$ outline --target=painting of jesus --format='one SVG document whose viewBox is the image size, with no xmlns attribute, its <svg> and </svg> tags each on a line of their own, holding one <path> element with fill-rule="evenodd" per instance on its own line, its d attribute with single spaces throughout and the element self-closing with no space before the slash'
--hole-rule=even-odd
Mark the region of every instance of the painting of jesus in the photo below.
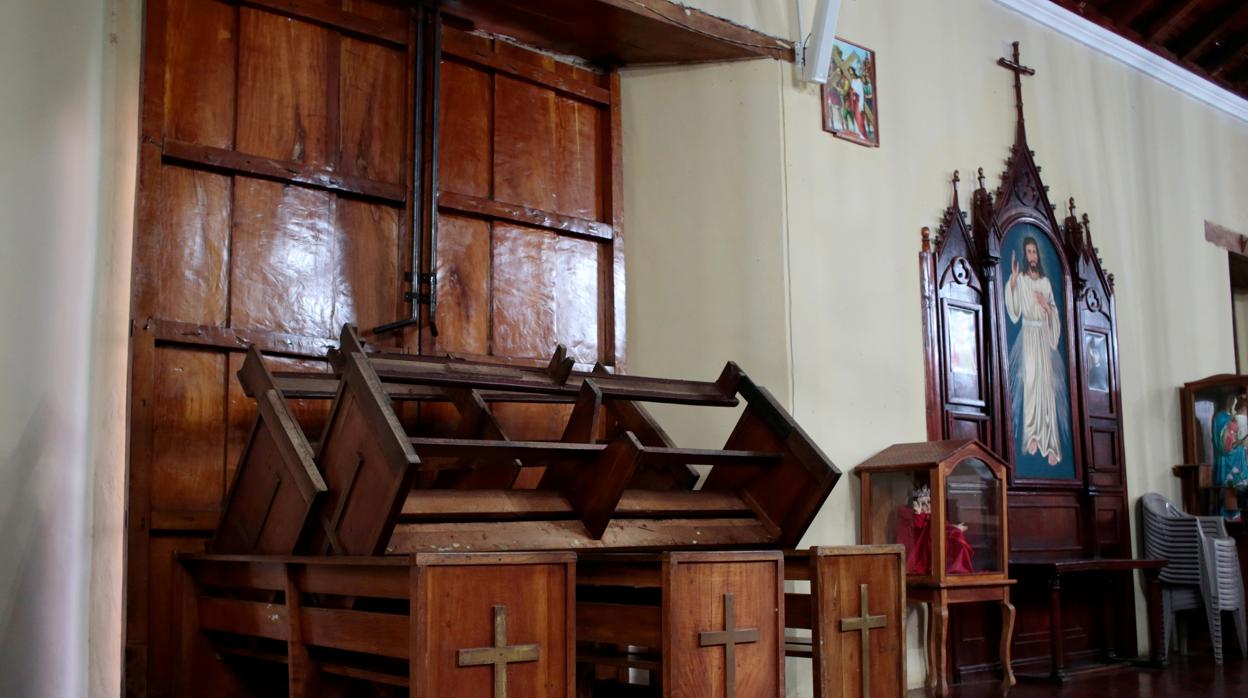
<svg viewBox="0 0 1248 698">
<path fill-rule="evenodd" d="M 1034 225 L 1024 223 L 1014 226 L 1007 234 L 1002 247 L 1002 273 L 1009 367 L 1008 377 L 1012 409 L 1016 467 L 1019 476 L 1052 479 L 1065 479 L 1075 477 L 1069 402 L 1069 383 L 1063 275 L 1056 253 L 1046 235 Z"/>
</svg>

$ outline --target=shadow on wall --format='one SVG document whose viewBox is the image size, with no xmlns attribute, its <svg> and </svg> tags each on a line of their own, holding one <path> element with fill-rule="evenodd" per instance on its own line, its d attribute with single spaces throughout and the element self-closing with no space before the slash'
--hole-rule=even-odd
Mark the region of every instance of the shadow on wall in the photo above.
<svg viewBox="0 0 1248 698">
<path fill-rule="evenodd" d="M 81 687 L 81 676 L 67 670 L 85 653 L 85 608 L 80 607 L 87 581 L 83 529 L 82 496 L 86 471 L 66 466 L 84 462 L 81 451 L 83 435 L 61 416 L 46 395 L 33 411 L 15 445 L 0 465 L 0 547 L 5 561 L 0 567 L 0 696 L 59 696 L 78 695 L 74 687 Z"/>
</svg>

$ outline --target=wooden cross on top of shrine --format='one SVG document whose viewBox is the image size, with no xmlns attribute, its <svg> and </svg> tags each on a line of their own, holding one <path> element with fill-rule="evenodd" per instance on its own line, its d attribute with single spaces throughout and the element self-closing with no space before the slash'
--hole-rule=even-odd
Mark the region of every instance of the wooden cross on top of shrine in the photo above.
<svg viewBox="0 0 1248 698">
<path fill-rule="evenodd" d="M 507 611 L 504 605 L 493 605 L 493 646 L 489 647 L 458 650 L 458 667 L 493 665 L 493 698 L 507 698 L 507 665 L 513 663 L 537 661 L 540 657 L 540 647 L 536 644 L 507 646 Z"/>
<path fill-rule="evenodd" d="M 704 631 L 699 634 L 699 643 L 701 647 L 723 646 L 725 653 L 725 698 L 735 698 L 735 645 L 753 643 L 759 640 L 758 628 L 739 629 L 735 627 L 735 612 L 734 593 L 724 593 L 724 631 Z"/>
<path fill-rule="evenodd" d="M 1014 73 L 1014 83 L 1015 87 L 1018 131 L 1020 136 L 1025 132 L 1024 123 L 1022 88 L 1022 75 L 1033 76 L 1037 72 L 1033 69 L 1022 64 L 1020 56 L 1020 42 L 1014 41 L 1012 45 L 1012 58 L 999 58 L 997 64 L 1009 70 Z M 1020 142 L 1025 139 L 1020 138 Z"/>
</svg>

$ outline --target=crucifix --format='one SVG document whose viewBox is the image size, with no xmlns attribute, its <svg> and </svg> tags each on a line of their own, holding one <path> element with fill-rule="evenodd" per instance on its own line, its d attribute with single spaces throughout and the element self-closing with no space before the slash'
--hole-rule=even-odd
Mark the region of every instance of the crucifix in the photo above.
<svg viewBox="0 0 1248 698">
<path fill-rule="evenodd" d="M 1024 127 L 1022 87 L 1022 75 L 1035 76 L 1035 70 L 1021 63 L 1020 52 L 1020 43 L 1016 40 L 1012 45 L 1012 58 L 999 58 L 997 64 L 1009 70 L 1014 73 L 1014 81 L 1016 96 L 1016 107 L 1018 114 L 1018 127 L 1021 131 Z"/>
<path fill-rule="evenodd" d="M 704 631 L 699 634 L 699 643 L 700 647 L 723 646 L 725 654 L 725 698 L 735 698 L 735 645 L 753 643 L 759 640 L 759 632 L 757 628 L 739 629 L 735 628 L 735 620 L 734 597 L 733 593 L 724 593 L 724 631 Z"/>
<path fill-rule="evenodd" d="M 504 605 L 493 605 L 494 643 L 492 647 L 465 649 L 458 650 L 458 667 L 493 665 L 493 698 L 507 698 L 507 665 L 513 663 L 537 661 L 540 655 L 539 644 L 507 645 L 507 611 Z"/>
<path fill-rule="evenodd" d="M 869 698 L 870 694 L 870 659 L 869 634 L 871 629 L 878 629 L 886 627 L 886 616 L 870 616 L 868 608 L 868 584 L 860 584 L 860 616 L 855 618 L 841 618 L 840 623 L 841 632 L 860 632 L 861 646 L 861 653 L 862 697 Z"/>
</svg>

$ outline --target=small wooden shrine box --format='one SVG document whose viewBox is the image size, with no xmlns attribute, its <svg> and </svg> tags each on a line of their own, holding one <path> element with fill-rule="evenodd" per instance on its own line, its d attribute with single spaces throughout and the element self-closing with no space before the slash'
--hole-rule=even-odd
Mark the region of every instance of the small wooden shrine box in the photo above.
<svg viewBox="0 0 1248 698">
<path fill-rule="evenodd" d="M 287 696 L 354 695 L 397 687 L 414 698 L 531 696 L 571 698 L 574 689 L 575 559 L 572 553 L 450 553 L 365 557 L 224 555 L 189 555 L 181 558 L 181 656 L 176 693 L 183 696 L 267 696 L 279 691 L 273 668 L 285 665 Z"/>
<path fill-rule="evenodd" d="M 1015 611 L 1009 600 L 1008 541 L 1005 463 L 977 440 L 949 440 L 892 445 L 858 466 L 854 472 L 861 480 L 861 534 L 863 544 L 902 544 L 905 548 L 908 594 L 911 602 L 931 604 L 928 643 L 928 684 L 943 695 L 948 692 L 947 641 L 949 604 L 996 601 L 1002 608 L 1002 630 L 1000 654 L 1006 686 L 1015 684 L 1009 654 Z"/>
<path fill-rule="evenodd" d="M 906 588 L 903 545 L 873 545 L 867 546 L 820 547 L 785 553 L 785 581 L 810 581 L 810 593 L 787 593 L 785 599 L 785 624 L 788 629 L 810 630 L 810 640 L 800 637 L 786 637 L 786 656 L 811 658 L 815 698 L 890 698 L 906 696 L 905 652 L 906 636 L 905 622 Z"/>
<path fill-rule="evenodd" d="M 784 697 L 783 555 L 779 552 L 690 551 L 655 554 L 583 554 L 578 561 L 577 655 L 582 681 L 592 680 L 593 668 L 648 669 L 650 687 L 659 687 L 658 696 L 714 696 L 728 698 Z M 630 673 L 622 670 L 623 683 Z"/>
</svg>

